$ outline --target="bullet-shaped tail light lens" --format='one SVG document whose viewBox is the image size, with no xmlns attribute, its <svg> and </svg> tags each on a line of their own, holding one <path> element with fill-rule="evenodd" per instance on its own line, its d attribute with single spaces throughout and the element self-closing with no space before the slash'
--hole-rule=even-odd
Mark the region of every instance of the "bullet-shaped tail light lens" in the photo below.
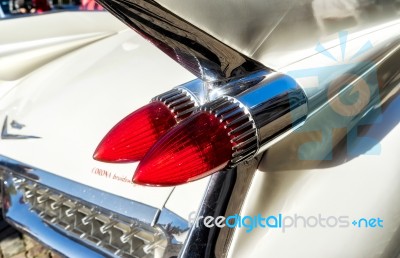
<svg viewBox="0 0 400 258">
<path fill-rule="evenodd" d="M 93 158 L 99 161 L 115 163 L 132 162 L 140 160 L 157 140 L 181 120 L 190 115 L 195 109 L 196 103 L 188 93 L 180 89 L 174 89 L 156 97 L 148 104 L 130 114 L 122 120 L 110 130 L 100 143 L 96 149 Z"/>
<path fill-rule="evenodd" d="M 167 186 L 176 185 L 188 182 L 204 177 L 227 167 L 233 167 L 242 162 L 252 158 L 285 137 L 303 124 L 307 116 L 308 109 L 307 98 L 302 88 L 291 77 L 278 73 L 269 75 L 257 85 L 250 88 L 235 96 L 223 96 L 200 107 L 200 111 L 172 129 L 157 142 L 144 157 L 136 170 L 133 181 L 139 184 L 161 186 Z"/>
<path fill-rule="evenodd" d="M 245 159 L 255 153 L 257 148 L 257 141 L 256 130 L 251 118 L 239 104 L 228 98 L 227 98 L 208 103 L 203 107 L 203 111 L 198 112 L 172 129 L 166 134 L 155 144 L 141 161 L 137 169 L 133 179 L 135 183 L 144 185 L 165 186 L 177 185 L 199 179 L 222 169 L 236 161 Z"/>
</svg>

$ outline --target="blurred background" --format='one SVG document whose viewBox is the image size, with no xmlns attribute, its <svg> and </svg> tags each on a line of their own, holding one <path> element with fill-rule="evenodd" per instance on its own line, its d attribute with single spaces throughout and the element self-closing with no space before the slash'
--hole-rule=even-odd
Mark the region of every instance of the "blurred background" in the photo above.
<svg viewBox="0 0 400 258">
<path fill-rule="evenodd" d="M 88 11 L 103 10 L 103 8 L 93 0 L 0 0 L 0 19 L 3 18 L 20 17 L 26 15 L 37 14 L 54 11 L 67 10 L 79 10 Z"/>
</svg>

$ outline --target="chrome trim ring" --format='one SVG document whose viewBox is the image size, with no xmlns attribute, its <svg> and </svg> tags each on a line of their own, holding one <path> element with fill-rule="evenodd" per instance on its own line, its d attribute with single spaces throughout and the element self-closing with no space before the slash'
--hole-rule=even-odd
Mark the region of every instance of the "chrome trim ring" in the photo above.
<svg viewBox="0 0 400 258">
<path fill-rule="evenodd" d="M 225 127 L 230 129 L 228 135 L 231 139 L 233 152 L 229 167 L 235 167 L 237 164 L 254 156 L 258 149 L 258 137 L 256 125 L 252 117 L 241 103 L 234 98 L 227 96 L 222 97 L 203 106 L 202 106 L 200 110 L 208 112 L 214 115 L 220 120 L 220 122 L 225 124 Z"/>
<path fill-rule="evenodd" d="M 176 88 L 171 90 L 157 96 L 152 99 L 152 101 L 157 101 L 161 102 L 169 108 L 174 115 L 177 121 L 181 121 L 189 116 L 195 111 L 198 104 L 193 97 L 189 92 L 181 88 Z"/>
</svg>

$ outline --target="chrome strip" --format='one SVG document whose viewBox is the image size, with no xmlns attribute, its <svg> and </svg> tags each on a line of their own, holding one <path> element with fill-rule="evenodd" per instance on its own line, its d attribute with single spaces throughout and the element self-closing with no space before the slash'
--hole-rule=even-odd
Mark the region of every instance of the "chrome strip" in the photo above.
<svg viewBox="0 0 400 258">
<path fill-rule="evenodd" d="M 33 213 L 29 210 L 29 205 L 25 204 L 21 201 L 24 195 L 20 192 L 15 190 L 14 182 L 9 175 L 4 175 L 4 184 L 2 184 L 3 202 L 3 210 L 5 219 L 15 227 L 20 230 L 29 234 L 36 238 L 40 238 L 40 241 L 54 250 L 62 254 L 67 254 L 71 257 L 104 257 L 105 255 L 97 252 L 90 248 L 79 244 L 67 236 L 60 234 L 53 228 L 43 223 L 39 216 L 32 216 Z"/>
<path fill-rule="evenodd" d="M 241 163 L 237 167 L 216 173 L 211 176 L 201 204 L 196 215 L 196 221 L 202 217 L 211 216 L 216 217 L 222 215 L 231 215 L 235 213 L 239 213 L 241 209 L 260 159 L 259 155 L 250 161 Z M 179 255 L 180 258 L 208 258 L 223 257 L 229 248 L 231 240 L 235 230 L 227 227 L 221 229 L 217 227 L 210 228 L 205 227 L 203 223 L 199 223 L 199 227 L 192 226 L 189 232 L 189 234 Z"/>
<path fill-rule="evenodd" d="M 48 225 L 37 213 L 31 211 L 29 204 L 24 202 L 24 197 L 22 191 L 17 190 L 16 184 L 18 180 L 16 177 L 29 180 L 46 187 L 51 188 L 76 200 L 80 203 L 94 207 L 98 210 L 126 220 L 133 220 L 139 222 L 146 227 L 155 227 L 164 232 L 168 238 L 168 243 L 163 257 L 177 256 L 189 231 L 188 222 L 171 211 L 165 208 L 160 210 L 153 207 L 118 196 L 63 178 L 0 155 L 0 177 L 3 182 L 2 186 L 3 210 L 4 215 L 8 222 L 19 229 L 31 235 L 52 249 L 69 257 L 94 257 L 115 256 L 111 254 L 103 252 L 94 245 L 85 245 L 79 239 L 71 240 L 74 238 L 63 232 L 63 233 Z"/>
<path fill-rule="evenodd" d="M 225 214 L 226 208 L 234 186 L 237 182 L 237 168 L 233 168 L 233 169 L 222 171 L 212 175 L 209 182 L 197 214 L 196 219 L 202 216 L 217 216 L 221 214 Z M 199 227 L 192 226 L 189 232 L 189 234 L 179 255 L 180 258 L 193 258 L 214 257 L 214 249 L 219 233 L 219 228 L 215 227 L 211 228 L 205 227 L 203 223 L 199 223 Z"/>
<path fill-rule="evenodd" d="M 263 155 L 260 155 L 249 161 L 245 162 L 241 164 L 237 167 L 237 178 L 234 186 L 227 206 L 224 215 L 226 217 L 235 214 L 240 214 L 245 200 L 248 193 L 257 169 Z M 220 229 L 215 245 L 214 252 L 215 257 L 225 257 L 230 247 L 236 228 L 223 227 L 225 228 Z"/>
<path fill-rule="evenodd" d="M 101 190 L 84 185 L 65 178 L 60 177 L 44 171 L 8 158 L 0 155 L 0 167 L 10 170 L 21 176 L 51 188 L 57 189 L 59 191 L 75 197 L 84 201 L 122 215 L 130 217 L 134 216 L 138 220 L 144 223 L 151 224 L 159 209 L 118 196 L 105 192 Z"/>
</svg>

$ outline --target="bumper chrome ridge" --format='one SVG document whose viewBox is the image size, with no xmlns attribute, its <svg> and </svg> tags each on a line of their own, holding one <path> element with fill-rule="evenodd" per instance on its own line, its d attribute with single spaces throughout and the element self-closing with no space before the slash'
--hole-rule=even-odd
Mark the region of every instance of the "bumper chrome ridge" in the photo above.
<svg viewBox="0 0 400 258">
<path fill-rule="evenodd" d="M 3 215 L 8 222 L 20 230 L 29 234 L 54 250 L 69 257 L 168 257 L 178 255 L 183 243 L 176 238 L 183 239 L 189 229 L 186 221 L 167 209 L 159 210 L 155 208 L 101 191 L 48 173 L 0 156 L 0 171 L 2 178 Z"/>
</svg>

